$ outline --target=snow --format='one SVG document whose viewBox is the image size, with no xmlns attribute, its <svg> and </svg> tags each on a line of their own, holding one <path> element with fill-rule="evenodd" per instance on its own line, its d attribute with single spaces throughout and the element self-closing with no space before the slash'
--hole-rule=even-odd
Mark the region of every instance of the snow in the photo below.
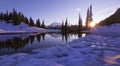
<svg viewBox="0 0 120 66">
<path fill-rule="evenodd" d="M 101 33 L 102 31 L 102 33 L 106 32 L 119 33 L 120 33 L 120 24 L 112 24 L 114 25 L 106 26 L 99 26 L 95 28 L 92 28 L 90 31 L 90 32 L 95 33 Z M 88 32 L 89 32 L 89 31 L 88 30 Z"/>
<path fill-rule="evenodd" d="M 22 22 L 20 25 L 13 26 L 13 24 L 11 23 L 7 23 L 4 21 L 0 21 L 0 33 L 25 33 L 38 32 L 60 32 L 60 30 L 51 30 L 53 29 L 49 30 L 35 27 L 30 27 L 26 24 Z M 22 26 L 22 31 L 21 29 Z"/>
<path fill-rule="evenodd" d="M 64 44 L 57 46 L 45 49 L 34 49 L 30 54 L 24 53 L 18 53 L 10 55 L 6 55 L 0 56 L 0 66 L 31 66 L 108 66 L 115 65 L 115 64 L 119 66 L 120 64 L 119 59 L 120 57 L 118 57 L 120 49 L 120 41 L 117 40 L 120 40 L 120 37 L 117 37 L 113 39 L 113 37 L 108 37 L 92 35 L 87 35 L 86 37 L 82 37 L 78 39 L 73 40 L 73 41 L 66 44 Z M 114 61 L 114 63 L 112 62 L 109 61 Z M 110 58 L 110 60 L 107 59 Z"/>
<path fill-rule="evenodd" d="M 36 32 L 41 30 L 45 30 L 41 28 L 32 27 L 30 27 L 26 24 L 22 23 L 19 25 L 15 25 L 14 27 L 12 23 L 8 23 L 8 24 L 3 21 L 4 22 L 0 22 L 0 31 L 1 33 L 6 32 L 4 33 L 9 32 Z M 22 30 L 19 29 L 22 27 Z"/>
<path fill-rule="evenodd" d="M 61 23 L 57 22 L 54 22 L 49 25 L 47 26 L 50 27 L 61 27 Z"/>
<path fill-rule="evenodd" d="M 54 27 L 57 26 L 61 26 L 61 23 L 57 22 L 55 22 L 49 25 L 50 26 Z"/>
<path fill-rule="evenodd" d="M 66 44 L 58 45 L 57 46 L 45 49 L 34 49 L 30 54 L 28 53 L 19 53 L 8 55 L 7 54 L 5 55 L 0 56 L 0 66 L 120 66 L 120 40 L 119 42 L 120 38 L 119 36 L 111 36 L 115 34 L 111 33 L 113 34 L 110 36 L 94 35 L 87 35 L 78 39 L 73 40 L 73 41 Z M 94 32 L 115 32 L 119 34 L 120 30 L 120 25 L 118 24 L 114 25 L 112 25 L 108 27 L 104 26 L 105 27 L 98 27 L 94 29 L 89 30 L 94 33 Z M 9 30 L 5 27 L 3 26 L 3 28 L 1 28 L 1 31 L 2 32 L 12 30 L 10 31 L 15 31 L 19 29 L 20 26 L 11 26 L 11 28 L 9 28 Z M 39 31 L 39 29 L 34 27 L 29 27 L 24 24 L 23 28 L 25 28 L 24 31 L 29 30 L 35 29 L 33 30 L 38 31 Z M 10 26 L 10 24 L 6 25 L 9 26 Z M 0 25 L 0 28 L 1 26 L 3 25 Z"/>
</svg>

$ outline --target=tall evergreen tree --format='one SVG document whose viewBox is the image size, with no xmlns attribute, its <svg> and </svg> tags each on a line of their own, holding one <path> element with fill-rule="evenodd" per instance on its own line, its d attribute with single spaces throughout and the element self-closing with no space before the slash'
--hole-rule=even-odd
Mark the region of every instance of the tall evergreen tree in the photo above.
<svg viewBox="0 0 120 66">
<path fill-rule="evenodd" d="M 16 25 L 20 24 L 20 19 L 18 14 L 16 10 L 14 9 L 13 8 L 12 16 L 13 24 Z"/>
<path fill-rule="evenodd" d="M 80 14 L 79 15 L 78 26 L 78 30 L 81 30 L 82 28 L 82 20 Z"/>
<path fill-rule="evenodd" d="M 1 19 L 5 18 L 3 17 L 3 13 L 0 13 L 0 19 Z"/>
<path fill-rule="evenodd" d="M 36 27 L 41 27 L 40 19 L 37 19 L 36 22 Z"/>
<path fill-rule="evenodd" d="M 64 30 L 64 21 L 62 19 L 62 24 L 61 29 L 63 33 Z"/>
<path fill-rule="evenodd" d="M 12 20 L 12 16 L 13 16 L 11 11 L 9 14 L 9 20 Z"/>
<path fill-rule="evenodd" d="M 68 19 L 66 18 L 64 29 L 67 33 L 68 30 Z"/>
<path fill-rule="evenodd" d="M 66 28 L 68 25 L 68 19 L 66 17 L 65 26 Z"/>
<path fill-rule="evenodd" d="M 25 17 L 25 22 L 23 23 L 28 24 L 29 24 L 29 21 L 27 17 Z"/>
<path fill-rule="evenodd" d="M 9 15 L 7 10 L 5 14 L 4 12 L 4 20 L 8 20 L 7 21 L 9 20 Z"/>
<path fill-rule="evenodd" d="M 35 26 L 33 19 L 30 17 L 30 21 L 29 26 Z"/>
<path fill-rule="evenodd" d="M 62 28 L 64 28 L 64 21 L 62 19 Z"/>
<path fill-rule="evenodd" d="M 93 20 L 92 17 L 93 16 L 92 11 L 92 6 L 91 4 L 87 11 L 86 24 L 86 28 L 89 29 L 91 27 L 90 24 Z"/>
<path fill-rule="evenodd" d="M 43 28 L 45 28 L 44 19 L 41 26 Z"/>
</svg>

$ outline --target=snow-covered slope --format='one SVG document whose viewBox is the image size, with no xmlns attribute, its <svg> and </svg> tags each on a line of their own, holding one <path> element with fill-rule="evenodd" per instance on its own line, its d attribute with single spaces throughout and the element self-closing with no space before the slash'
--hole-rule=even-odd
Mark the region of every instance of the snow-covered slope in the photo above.
<svg viewBox="0 0 120 66">
<path fill-rule="evenodd" d="M 62 23 L 56 22 L 53 23 L 47 26 L 47 28 L 61 28 L 62 25 L 60 24 Z"/>
<path fill-rule="evenodd" d="M 101 26 L 94 28 L 91 29 L 90 32 L 94 33 L 107 32 L 113 32 L 120 33 L 120 24 L 114 24 L 110 26 Z"/>
<path fill-rule="evenodd" d="M 55 22 L 49 25 L 50 26 L 55 27 L 56 26 L 60 26 L 62 25 L 58 22 Z"/>
<path fill-rule="evenodd" d="M 7 33 L 12 32 L 10 33 L 15 32 L 38 32 L 42 30 L 43 30 L 45 29 L 34 27 L 29 27 L 27 24 L 23 23 L 19 24 L 21 25 L 15 25 L 15 26 L 11 23 L 6 23 L 3 21 L 1 22 L 0 23 L 0 33 L 5 33 L 9 32 Z M 22 29 L 22 30 L 21 31 L 21 29 Z"/>
</svg>

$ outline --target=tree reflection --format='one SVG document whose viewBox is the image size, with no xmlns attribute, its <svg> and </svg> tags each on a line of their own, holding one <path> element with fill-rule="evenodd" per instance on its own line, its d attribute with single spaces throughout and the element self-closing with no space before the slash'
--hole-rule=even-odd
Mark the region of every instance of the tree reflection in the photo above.
<svg viewBox="0 0 120 66">
<path fill-rule="evenodd" d="M 18 49 L 22 49 L 23 48 L 28 44 L 34 44 L 34 41 L 37 41 L 40 45 L 41 41 L 45 41 L 45 39 L 46 33 L 39 33 L 41 34 L 36 34 L 25 37 L 24 38 L 24 34 L 23 36 L 21 33 L 19 37 L 15 37 L 7 39 L 4 40 L 6 41 L 0 41 L 0 50 L 4 49 L 11 50 L 11 49 L 17 51 Z M 69 41 L 71 37 L 74 36 L 79 38 L 80 36 L 81 38 L 83 33 L 77 32 L 79 33 L 75 32 L 68 33 L 66 32 L 63 32 L 59 33 L 47 33 L 50 35 L 52 36 L 50 37 L 59 38 L 59 37 L 62 38 L 63 43 L 64 41 L 67 42 L 68 42 L 68 39 Z"/>
<path fill-rule="evenodd" d="M 6 47 L 9 51 L 9 49 L 14 49 L 15 51 L 19 49 L 20 48 L 22 48 L 28 43 L 28 39 L 23 39 L 23 40 L 20 38 L 14 37 L 16 38 L 10 39 L 8 39 L 8 40 L 4 42 L 0 41 L 0 49 L 5 49 Z"/>
<path fill-rule="evenodd" d="M 46 33 L 41 33 L 40 35 L 45 42 L 45 37 Z"/>
<path fill-rule="evenodd" d="M 40 43 L 41 39 L 41 35 L 39 34 L 38 33 L 37 37 L 36 37 L 38 42 Z"/>
<path fill-rule="evenodd" d="M 65 40 L 67 43 L 69 38 L 70 40 L 70 36 L 78 36 L 78 38 L 82 37 L 83 34 L 87 35 L 85 33 L 77 32 L 68 32 L 70 33 L 66 32 L 61 32 L 63 42 Z"/>
</svg>

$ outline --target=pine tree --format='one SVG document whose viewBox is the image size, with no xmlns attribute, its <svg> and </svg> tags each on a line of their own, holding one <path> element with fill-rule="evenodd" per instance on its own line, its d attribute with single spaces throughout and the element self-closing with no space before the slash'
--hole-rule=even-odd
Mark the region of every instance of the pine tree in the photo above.
<svg viewBox="0 0 120 66">
<path fill-rule="evenodd" d="M 87 11 L 86 22 L 86 28 L 90 27 L 89 26 L 89 11 L 90 13 L 89 9 L 89 7 Z"/>
<path fill-rule="evenodd" d="M 21 22 L 20 14 L 16 14 L 13 16 L 15 16 L 13 21 L 14 23 L 14 25 L 19 25 Z"/>
<path fill-rule="evenodd" d="M 44 19 L 41 26 L 43 28 L 45 28 Z"/>
<path fill-rule="evenodd" d="M 68 21 L 66 17 L 65 26 L 67 26 L 67 23 Z"/>
<path fill-rule="evenodd" d="M 92 16 L 93 16 L 92 11 L 92 5 L 90 5 L 90 9 L 89 7 L 87 11 L 86 24 L 86 28 L 89 29 L 90 29 L 90 23 L 93 21 Z"/>
<path fill-rule="evenodd" d="M 27 24 L 29 24 L 29 21 L 27 17 L 24 17 L 25 21 L 24 23 Z"/>
<path fill-rule="evenodd" d="M 25 24 L 25 19 L 24 15 L 20 12 L 19 13 L 19 17 L 22 23 L 23 21 Z"/>
<path fill-rule="evenodd" d="M 15 9 L 13 9 L 12 15 L 13 25 L 17 25 L 20 24 L 20 20 L 19 15 Z"/>
<path fill-rule="evenodd" d="M 5 18 L 3 17 L 3 13 L 0 13 L 0 19 L 1 19 Z"/>
<path fill-rule="evenodd" d="M 62 24 L 61 29 L 63 33 L 64 30 L 64 21 L 62 19 Z"/>
<path fill-rule="evenodd" d="M 5 14 L 4 12 L 4 20 L 8 21 L 9 19 L 9 15 L 7 10 Z"/>
<path fill-rule="evenodd" d="M 62 28 L 64 28 L 64 21 L 62 19 Z"/>
<path fill-rule="evenodd" d="M 39 27 L 40 29 L 41 25 L 40 20 L 38 18 L 36 21 L 36 27 Z"/>
<path fill-rule="evenodd" d="M 66 17 L 65 25 L 65 29 L 67 32 L 68 26 L 68 19 Z"/>
<path fill-rule="evenodd" d="M 30 21 L 29 26 L 35 26 L 33 19 L 30 17 Z"/>
<path fill-rule="evenodd" d="M 82 28 L 82 20 L 80 14 L 79 15 L 78 26 L 78 30 L 81 30 Z"/>
<path fill-rule="evenodd" d="M 9 14 L 9 20 L 12 20 L 12 16 L 13 16 L 11 12 Z"/>
</svg>

